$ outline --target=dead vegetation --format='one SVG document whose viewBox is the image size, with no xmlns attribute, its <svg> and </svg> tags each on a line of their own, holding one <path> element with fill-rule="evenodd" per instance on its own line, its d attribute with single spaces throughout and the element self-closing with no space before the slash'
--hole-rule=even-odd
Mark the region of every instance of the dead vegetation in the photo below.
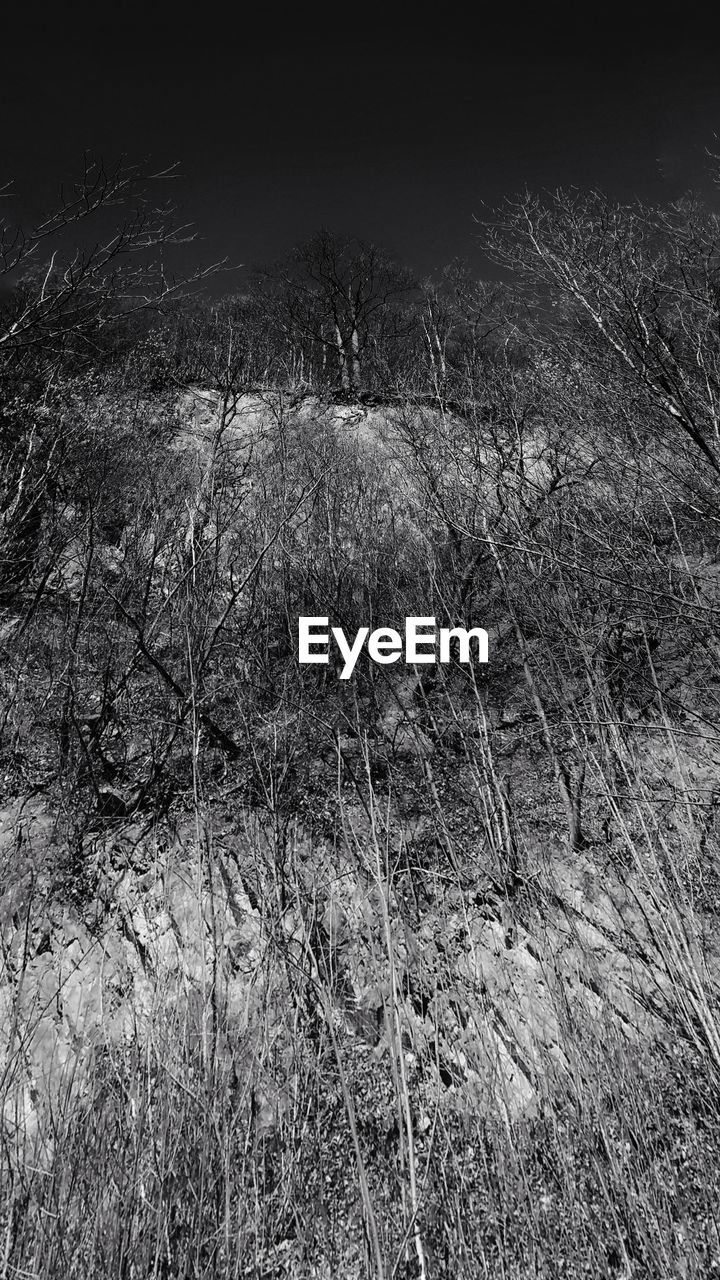
<svg viewBox="0 0 720 1280">
<path fill-rule="evenodd" d="M 109 354 L 4 364 L 1 782 L 2 935 L 0 1273 L 5 1276 L 423 1277 L 707 1277 L 719 1270 L 718 770 L 717 523 L 712 220 L 694 208 L 650 219 L 560 203 L 546 217 L 532 204 L 505 226 L 506 251 L 559 296 L 521 324 L 523 308 L 451 273 L 448 288 L 366 305 L 333 381 L 321 297 L 294 279 L 290 313 L 278 284 L 263 328 L 256 295 L 208 315 L 197 309 Z M 322 614 L 350 634 L 424 615 L 490 632 L 489 666 L 379 667 L 363 655 L 352 677 L 296 662 L 297 617 Z"/>
</svg>

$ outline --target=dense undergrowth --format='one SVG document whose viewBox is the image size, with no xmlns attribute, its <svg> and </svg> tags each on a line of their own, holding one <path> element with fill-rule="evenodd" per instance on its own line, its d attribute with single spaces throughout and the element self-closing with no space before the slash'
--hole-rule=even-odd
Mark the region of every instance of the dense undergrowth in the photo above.
<svg viewBox="0 0 720 1280">
<path fill-rule="evenodd" d="M 549 213 L 530 202 L 507 218 L 502 251 L 535 277 L 537 310 L 506 302 L 459 275 L 413 299 L 416 349 L 394 303 L 357 313 L 357 343 L 323 338 L 321 295 L 303 277 L 290 295 L 268 291 L 266 323 L 256 294 L 224 308 L 196 309 L 99 355 L 14 350 L 2 366 L 1 689 L 3 1016 L 0 1274 L 8 1276 L 501 1277 L 705 1277 L 719 1271 L 718 741 L 717 269 L 713 219 L 694 208 L 600 218 L 598 203 L 557 201 Z M 298 665 L 297 617 L 322 615 L 345 630 L 403 626 L 407 616 L 436 616 L 438 626 L 486 626 L 491 641 L 488 665 L 378 666 L 363 656 L 349 682 L 335 666 Z M 62 968 L 64 954 L 83 975 L 100 955 L 92 1026 Z"/>
</svg>

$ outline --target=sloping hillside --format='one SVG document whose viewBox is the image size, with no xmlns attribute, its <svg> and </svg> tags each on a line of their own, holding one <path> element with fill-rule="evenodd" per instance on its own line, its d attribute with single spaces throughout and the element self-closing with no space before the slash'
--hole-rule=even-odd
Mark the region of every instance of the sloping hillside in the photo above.
<svg viewBox="0 0 720 1280">
<path fill-rule="evenodd" d="M 7 1274 L 169 1276 L 520 1276 L 705 1277 L 720 1268 L 717 1086 L 720 1062 L 717 834 L 718 578 L 710 493 L 692 460 L 656 438 L 641 457 L 598 411 L 577 418 L 573 380 L 551 370 L 513 375 L 487 400 L 454 407 L 349 405 L 285 393 L 108 395 L 79 383 L 53 411 L 64 430 L 61 466 L 24 523 L 8 524 L 18 573 L 2 599 L 3 805 L 0 817 L 4 1267 Z M 361 627 L 403 629 L 406 617 L 435 616 L 438 626 L 487 628 L 490 662 L 377 665 L 363 652 L 349 681 L 336 665 L 298 664 L 298 617 L 325 616 L 350 637 Z M 527 408 L 543 399 L 542 424 Z"/>
</svg>

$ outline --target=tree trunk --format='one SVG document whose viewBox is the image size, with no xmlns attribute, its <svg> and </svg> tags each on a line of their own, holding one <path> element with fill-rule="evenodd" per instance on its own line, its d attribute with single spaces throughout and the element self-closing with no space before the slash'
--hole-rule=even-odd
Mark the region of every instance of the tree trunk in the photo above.
<svg viewBox="0 0 720 1280">
<path fill-rule="evenodd" d="M 335 336 L 339 359 L 341 380 L 341 384 L 343 391 L 350 393 L 351 389 L 350 374 L 346 350 L 339 324 L 335 323 Z"/>
<path fill-rule="evenodd" d="M 361 386 L 361 371 L 359 351 L 359 336 L 356 323 L 354 321 L 351 338 L 351 362 L 352 374 L 351 379 L 353 392 L 357 392 Z"/>
</svg>

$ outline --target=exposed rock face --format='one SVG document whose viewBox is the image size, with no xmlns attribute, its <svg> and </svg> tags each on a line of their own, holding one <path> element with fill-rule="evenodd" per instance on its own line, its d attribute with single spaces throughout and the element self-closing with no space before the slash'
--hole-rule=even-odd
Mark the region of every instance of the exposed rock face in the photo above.
<svg viewBox="0 0 720 1280">
<path fill-rule="evenodd" d="M 187 1006 L 195 995 L 205 1001 L 214 982 L 232 1023 L 247 1022 L 251 1007 L 250 985 L 260 958 L 260 921 L 238 879 L 223 878 L 215 867 L 208 877 L 191 831 L 159 845 L 157 835 L 142 835 L 130 825 L 95 845 L 89 855 L 97 873 L 96 903 L 61 906 L 44 898 L 46 875 L 26 876 L 6 891 L 2 905 L 3 961 L 0 994 L 4 1118 L 16 1144 L 33 1143 L 39 1129 L 39 1112 L 52 1107 L 68 1092 L 83 1092 L 83 1067 L 96 1045 L 121 1046 L 148 1033 L 159 1004 Z M 30 847 L 39 868 L 50 860 L 55 822 L 38 798 L 27 804 L 17 804 L 4 813 L 0 830 L 0 856 L 5 867 L 12 868 L 14 852 Z"/>
<path fill-rule="evenodd" d="M 159 1012 L 176 1011 L 179 1025 L 198 1014 L 200 1035 L 211 1011 L 221 1009 L 222 1034 L 213 1044 L 220 1053 L 226 1036 L 284 1034 L 293 1019 L 293 983 L 307 982 L 326 1018 L 331 1005 L 317 994 L 330 995 L 337 1026 L 378 1058 L 396 1050 L 398 1025 L 409 1060 L 435 1064 L 414 1089 L 419 1116 L 428 1116 L 438 1083 L 476 1106 L 499 1104 L 509 1119 L 535 1111 L 547 1070 L 568 1071 L 573 1025 L 634 1040 L 662 1035 L 663 1014 L 674 997 L 668 963 L 675 928 L 633 872 L 598 871 L 588 858 L 538 850 L 521 889 L 507 895 L 487 880 L 467 889 L 441 884 L 421 917 L 408 912 L 396 885 L 385 882 L 371 858 L 372 837 L 362 813 L 353 813 L 350 843 L 332 850 L 294 832 L 296 900 L 273 900 L 268 865 L 269 836 L 256 822 L 213 833 L 194 822 L 179 830 L 144 830 L 128 823 L 96 841 L 88 853 L 96 878 L 95 901 L 58 907 L 46 894 L 56 823 L 39 796 L 5 810 L 0 827 L 0 853 L 9 873 L 2 901 L 3 966 L 0 993 L 4 1126 L 18 1159 L 47 1160 L 52 1148 L 45 1117 L 67 1094 L 82 1094 L 88 1058 L 98 1046 L 115 1051 L 152 1033 Z M 282 1101 L 276 1084 L 258 1090 L 259 1120 L 270 1128 Z M 422 839 L 422 822 L 400 833 L 400 841 Z M 716 959 L 696 953 L 695 960 L 718 971 Z"/>
</svg>

